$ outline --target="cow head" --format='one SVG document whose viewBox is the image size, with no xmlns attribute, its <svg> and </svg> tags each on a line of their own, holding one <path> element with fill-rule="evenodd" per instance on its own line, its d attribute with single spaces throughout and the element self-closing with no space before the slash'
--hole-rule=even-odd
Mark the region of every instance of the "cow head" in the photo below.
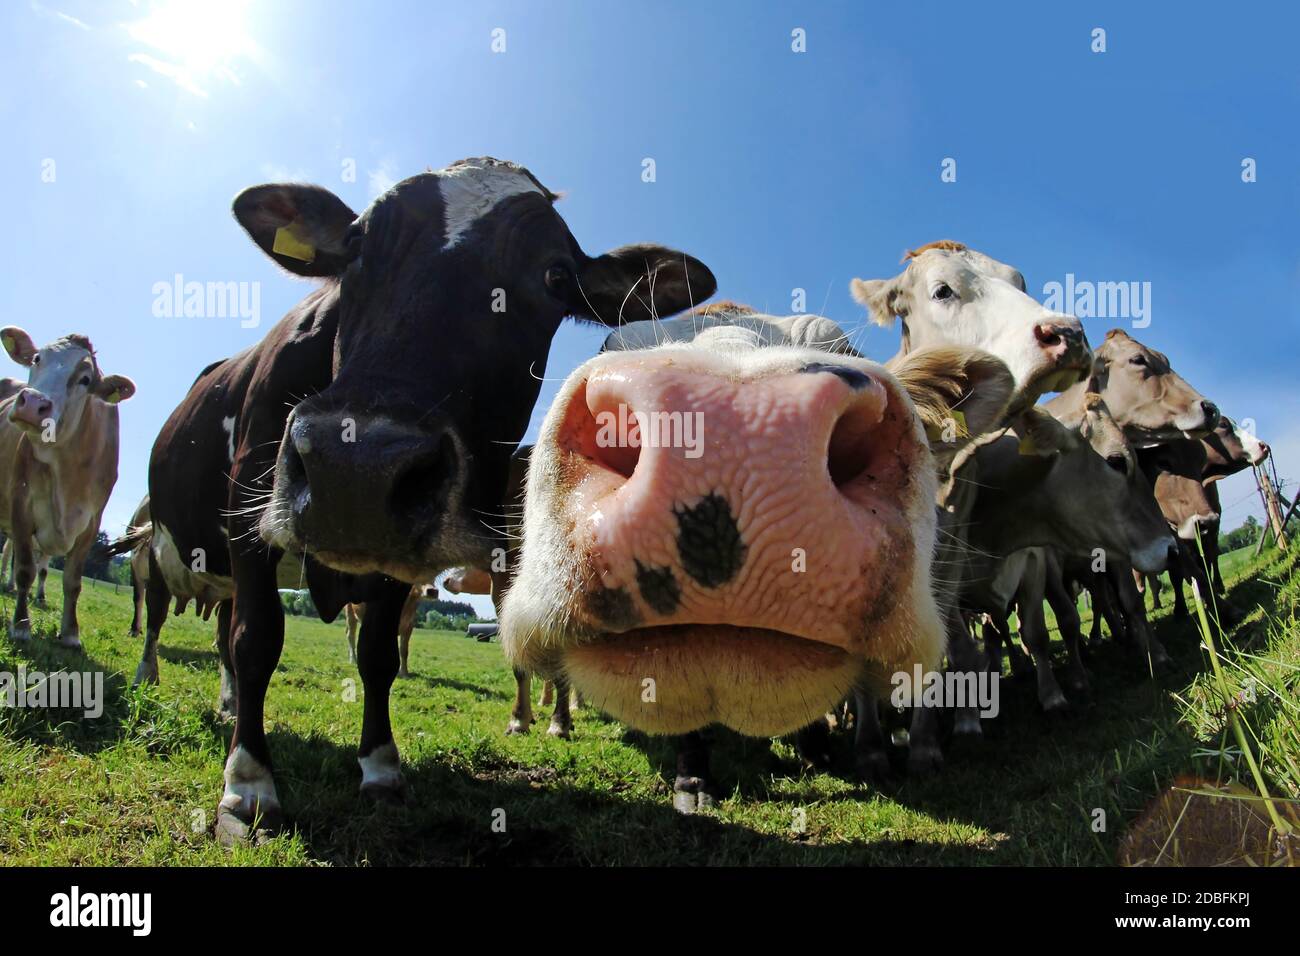
<svg viewBox="0 0 1300 956">
<path fill-rule="evenodd" d="M 1228 417 L 1222 416 L 1215 430 L 1203 439 L 1206 455 L 1205 479 L 1218 479 L 1241 471 L 1248 467 L 1262 464 L 1268 457 L 1271 451 L 1270 447 L 1250 433 L 1242 429 Z"/>
<path fill-rule="evenodd" d="M 1130 440 L 1140 445 L 1150 445 L 1182 438 L 1200 438 L 1214 429 L 1220 418 L 1219 409 L 1174 372 L 1166 355 L 1139 343 L 1121 329 L 1112 329 L 1096 352 L 1089 390 L 1104 395 L 1107 406 Z"/>
<path fill-rule="evenodd" d="M 11 326 L 0 330 L 0 340 L 13 360 L 29 369 L 27 387 L 21 389 L 14 398 L 9 413 L 9 420 L 27 435 L 38 456 L 46 449 L 58 447 L 74 440 L 89 402 L 117 403 L 130 398 L 135 392 L 135 384 L 123 375 L 101 375 L 90 340 L 81 334 L 65 335 L 41 349 L 36 348 L 28 333 L 20 328 Z"/>
<path fill-rule="evenodd" d="M 691 339 L 643 349 L 608 351 L 580 366 L 566 381 L 546 416 L 528 471 L 519 569 L 501 607 L 503 646 L 515 667 L 566 675 L 594 705 L 643 730 L 677 734 L 717 721 L 754 736 L 783 733 L 808 722 L 860 681 L 887 688 L 889 674 L 937 664 L 944 642 L 930 575 L 936 532 L 936 445 L 961 445 L 942 433 L 953 406 L 963 409 L 967 435 L 1002 417 L 1013 385 L 1005 365 L 985 353 L 956 348 L 920 350 L 887 368 L 856 355 L 791 344 L 763 346 L 773 338 L 749 321 L 707 328 Z M 798 328 L 820 340 L 842 342 L 843 332 L 825 335 L 803 322 Z"/>
<path fill-rule="evenodd" d="M 1080 322 L 1072 316 L 1049 311 L 1026 293 L 1023 276 L 1014 268 L 956 242 L 944 240 L 907 252 L 905 272 L 890 279 L 852 280 L 851 291 L 856 300 L 868 308 L 875 323 L 888 327 L 898 315 L 903 327 L 903 351 L 940 344 L 962 345 L 988 351 L 1005 362 L 1015 378 L 1016 393 L 1009 411 L 1013 413 L 1033 404 L 1042 394 L 1062 390 L 1084 378 L 1090 366 L 1091 354 Z"/>
<path fill-rule="evenodd" d="M 1211 499 L 1204 480 L 1208 463 L 1208 447 L 1202 440 L 1180 439 L 1141 449 L 1139 455 L 1142 466 L 1154 488 L 1157 501 L 1165 519 L 1180 538 L 1189 541 L 1196 540 L 1198 526 L 1211 524 L 1219 519 L 1218 507 Z"/>
<path fill-rule="evenodd" d="M 510 453 L 525 431 L 546 365 L 550 341 L 566 315 L 610 325 L 676 312 L 713 293 L 716 281 L 702 263 L 678 251 L 650 244 L 624 247 L 594 258 L 584 253 L 553 206 L 556 197 L 523 167 L 492 159 L 470 159 L 402 181 L 358 216 L 328 190 L 306 185 L 263 185 L 243 191 L 233 203 L 236 218 L 267 255 L 292 272 L 337 282 L 339 314 L 332 383 L 291 409 L 275 464 L 272 494 L 259 523 L 263 538 L 280 549 L 304 548 L 329 567 L 353 573 L 380 571 L 411 582 L 425 580 L 452 564 L 486 562 L 501 537 L 490 529 L 502 498 Z"/>
</svg>

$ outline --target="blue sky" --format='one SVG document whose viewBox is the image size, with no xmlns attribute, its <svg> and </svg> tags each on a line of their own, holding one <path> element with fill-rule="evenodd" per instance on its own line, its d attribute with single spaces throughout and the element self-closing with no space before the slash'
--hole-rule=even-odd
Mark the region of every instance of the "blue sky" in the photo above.
<svg viewBox="0 0 1300 956">
<path fill-rule="evenodd" d="M 1132 334 L 1165 352 L 1192 383 L 1275 447 L 1281 477 L 1300 476 L 1297 363 L 1300 352 L 1297 143 L 1300 89 L 1294 46 L 1297 10 L 1130 4 L 983 4 L 518 2 L 514 3 L 148 3 L 43 0 L 0 7 L 0 119 L 7 136 L 0 163 L 9 233 L 0 320 L 25 327 L 41 344 L 74 329 L 92 336 L 105 371 L 131 375 L 140 390 L 122 410 L 121 472 L 104 524 L 117 534 L 145 489 L 148 452 L 159 427 L 204 365 L 253 343 L 310 287 L 277 271 L 229 217 L 230 199 L 246 185 L 293 178 L 327 185 L 358 211 L 391 181 L 474 154 L 517 160 L 566 197 L 559 208 L 587 253 L 648 239 L 687 249 L 712 267 L 724 296 L 786 315 L 795 288 L 806 289 L 807 308 L 859 329 L 865 316 L 847 293 L 850 278 L 893 276 L 905 247 L 955 237 L 1023 270 L 1032 295 L 1071 272 L 1078 280 L 1151 282 L 1151 325 Z M 180 274 L 188 281 L 259 283 L 261 326 L 245 329 L 237 318 L 158 318 L 154 288 Z M 534 428 L 560 379 L 599 346 L 599 331 L 566 326 L 554 344 Z M 1222 486 L 1226 528 L 1261 510 L 1248 475 Z M 898 331 L 865 327 L 856 341 L 878 360 L 894 354 Z M 1084 319 L 1093 343 L 1128 319 Z M 1241 162 L 1255 159 L 1258 181 L 1243 184 Z M 940 181 L 944 158 L 956 159 L 956 182 Z M 1091 52 L 1095 27 L 1106 29 L 1106 52 Z M 656 161 L 656 182 L 641 181 L 645 157 Z M 805 30 L 806 52 L 791 51 L 794 29 Z M 495 28 L 505 30 L 505 53 L 491 50 Z"/>
</svg>

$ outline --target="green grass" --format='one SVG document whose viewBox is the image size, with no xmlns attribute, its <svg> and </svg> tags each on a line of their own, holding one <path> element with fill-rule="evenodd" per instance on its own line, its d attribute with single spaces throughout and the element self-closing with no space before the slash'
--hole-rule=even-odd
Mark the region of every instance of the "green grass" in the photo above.
<svg viewBox="0 0 1300 956">
<path fill-rule="evenodd" d="M 406 807 L 370 806 L 359 799 L 355 749 L 360 727 L 362 694 L 340 625 L 289 617 L 285 651 L 267 699 L 267 724 L 289 830 L 259 846 L 224 851 L 209 834 L 230 728 L 214 719 L 217 677 L 211 622 L 171 617 L 162 639 L 160 688 L 130 690 L 140 642 L 127 637 L 130 595 L 101 583 L 82 592 L 83 654 L 64 651 L 48 639 L 58 624 L 59 581 L 51 574 L 51 608 L 36 614 L 37 639 L 21 649 L 0 638 L 0 669 L 104 669 L 109 705 L 99 720 L 42 711 L 0 711 L 0 860 L 11 864 L 332 865 L 399 864 L 1108 864 L 1126 825 L 1174 776 L 1190 773 L 1254 785 L 1227 730 L 1222 696 L 1206 675 L 1207 658 L 1192 626 L 1156 614 L 1156 630 L 1178 663 L 1174 674 L 1147 678 L 1126 650 L 1109 641 L 1088 661 L 1097 703 L 1066 718 L 1048 719 L 1039 713 L 1032 683 L 1003 682 L 1001 715 L 982 743 L 952 746 L 942 775 L 906 781 L 888 794 L 855 783 L 847 739 L 836 737 L 837 763 L 831 773 L 803 773 L 790 744 L 716 734 L 714 772 L 726 793 L 713 812 L 685 819 L 671 810 L 672 749 L 587 710 L 579 712 L 572 742 L 545 736 L 545 716 L 525 738 L 503 736 L 515 685 L 498 647 L 444 632 L 417 631 L 412 643 L 413 678 L 395 684 L 392 713 L 413 799 Z M 1294 559 L 1269 554 L 1228 574 L 1234 602 L 1250 615 L 1224 643 L 1224 666 L 1268 785 L 1276 797 L 1300 798 L 1297 686 L 1300 674 L 1300 579 Z M 1096 808 L 1106 811 L 1106 831 L 1092 829 Z M 492 827 L 504 810 L 505 833 Z"/>
</svg>

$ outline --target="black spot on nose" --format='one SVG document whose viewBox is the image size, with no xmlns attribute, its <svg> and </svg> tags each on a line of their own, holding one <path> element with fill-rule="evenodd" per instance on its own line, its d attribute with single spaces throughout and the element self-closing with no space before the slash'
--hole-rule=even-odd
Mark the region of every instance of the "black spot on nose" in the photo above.
<svg viewBox="0 0 1300 956">
<path fill-rule="evenodd" d="M 747 549 L 741 537 L 737 523 L 725 499 L 716 493 L 712 493 L 693 506 L 674 508 L 679 527 L 677 542 L 683 568 L 690 577 L 704 587 L 716 588 L 732 579 L 743 565 Z"/>
<path fill-rule="evenodd" d="M 636 578 L 642 597 L 648 606 L 661 615 L 669 615 L 675 612 L 680 602 L 680 589 L 669 567 L 647 567 L 636 561 Z"/>
<path fill-rule="evenodd" d="M 800 369 L 800 373 L 829 373 L 837 376 L 856 391 L 868 387 L 871 383 L 871 378 L 865 372 L 844 366 L 822 363 L 809 363 Z"/>
<path fill-rule="evenodd" d="M 587 601 L 590 611 L 609 627 L 619 630 L 631 629 L 640 623 L 640 617 L 629 593 L 623 588 L 605 588 L 601 587 L 591 592 L 588 596 Z"/>
</svg>

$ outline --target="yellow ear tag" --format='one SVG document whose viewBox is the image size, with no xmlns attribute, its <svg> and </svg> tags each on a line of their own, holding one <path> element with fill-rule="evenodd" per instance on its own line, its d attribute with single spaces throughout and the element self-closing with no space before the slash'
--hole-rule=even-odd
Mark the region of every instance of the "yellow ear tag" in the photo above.
<svg viewBox="0 0 1300 956">
<path fill-rule="evenodd" d="M 926 434 L 928 439 L 933 442 L 942 441 L 950 442 L 960 438 L 969 437 L 965 416 L 963 412 L 955 409 L 949 411 L 948 418 L 941 423 L 926 423 Z M 949 422 L 955 423 L 956 427 L 955 434 L 949 427 Z"/>
<path fill-rule="evenodd" d="M 282 226 L 277 229 L 272 250 L 275 253 L 307 263 L 314 261 L 316 250 L 312 245 L 299 239 L 293 232 L 291 226 Z"/>
<path fill-rule="evenodd" d="M 116 404 L 120 398 L 120 394 L 118 390 L 115 390 L 106 397 L 105 401 L 110 404 Z"/>
</svg>

